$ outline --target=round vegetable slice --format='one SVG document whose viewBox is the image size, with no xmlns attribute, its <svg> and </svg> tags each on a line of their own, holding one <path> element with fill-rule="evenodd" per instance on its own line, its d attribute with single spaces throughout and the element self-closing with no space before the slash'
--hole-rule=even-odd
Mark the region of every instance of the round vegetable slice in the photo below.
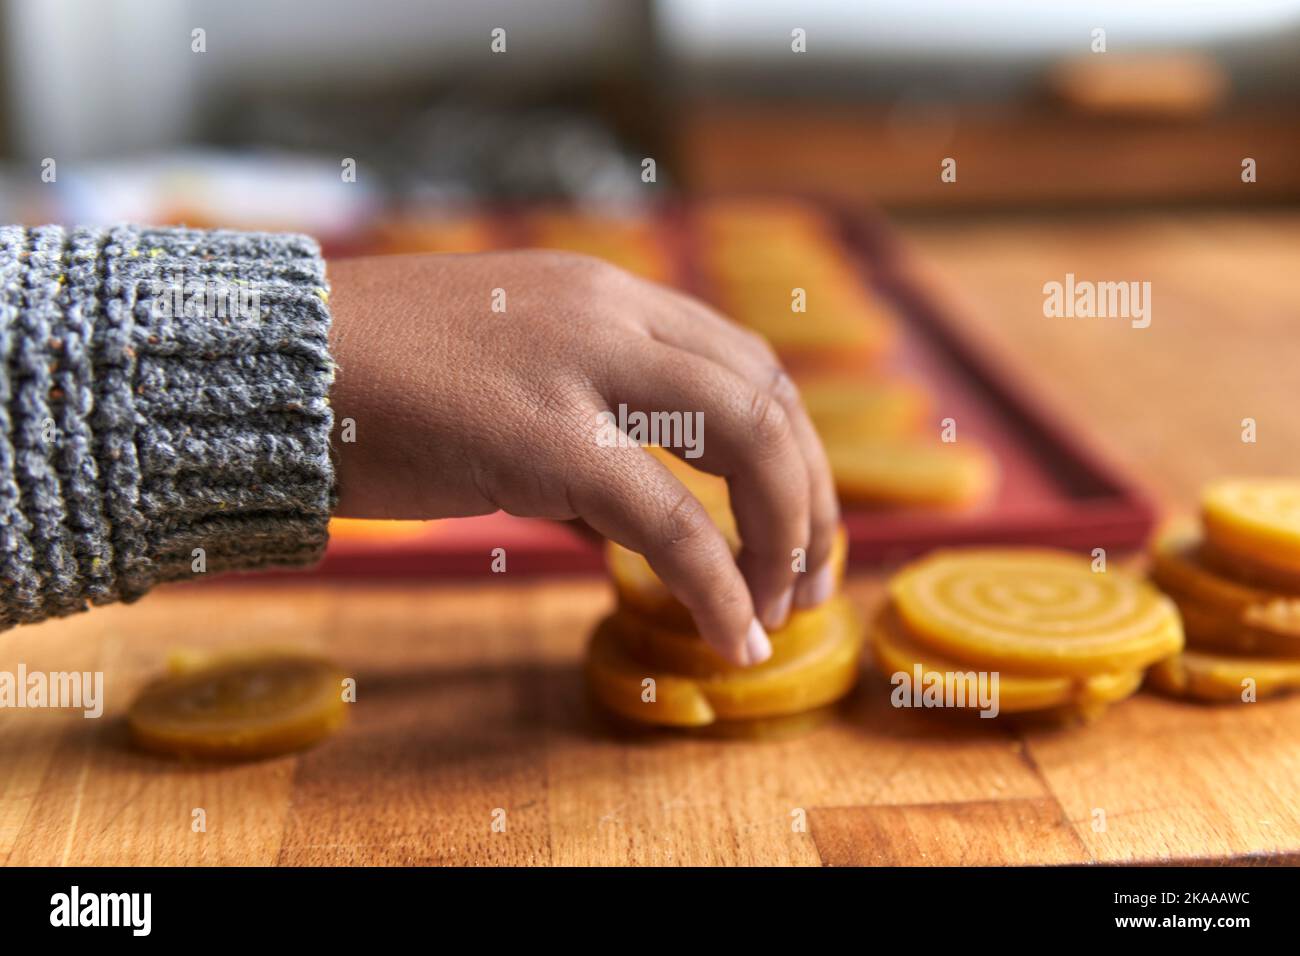
<svg viewBox="0 0 1300 956">
<path fill-rule="evenodd" d="M 1198 557 L 1207 568 L 1223 576 L 1247 586 L 1300 597 L 1300 570 L 1271 562 L 1266 559 L 1227 550 L 1209 539 L 1204 539 L 1198 551 Z"/>
<path fill-rule="evenodd" d="M 844 501 L 885 506 L 961 507 L 980 502 L 991 494 L 996 482 L 997 468 L 993 457 L 981 446 L 969 441 L 958 444 L 918 438 L 864 436 L 851 438 L 832 431 L 825 435 L 825 447 L 839 494 Z"/>
<path fill-rule="evenodd" d="M 1018 713 L 1061 708 L 1091 710 L 1131 695 L 1142 683 L 1142 671 L 1105 673 L 1086 678 L 1017 674 L 998 670 L 998 712 Z M 956 662 L 921 644 L 908 635 L 892 610 L 887 609 L 877 618 L 872 635 L 873 656 L 879 670 L 887 676 L 902 673 L 913 679 L 918 664 L 923 674 L 944 674 L 946 696 L 951 698 L 955 690 L 948 686 L 956 681 L 951 675 L 969 675 L 975 668 L 967 663 Z"/>
<path fill-rule="evenodd" d="M 1207 537 L 1214 546 L 1226 553 L 1300 576 L 1300 479 L 1234 479 L 1215 482 L 1208 486 L 1202 496 L 1201 511 Z"/>
<path fill-rule="evenodd" d="M 225 759 L 249 759 L 278 755 L 306 748 L 332 733 L 345 720 L 347 704 L 343 701 L 342 674 L 330 661 L 314 656 L 285 652 L 240 655 L 190 664 L 145 686 L 128 711 L 128 722 L 134 742 L 143 749 L 174 756 Z"/>
<path fill-rule="evenodd" d="M 1201 559 L 1202 539 L 1194 529 L 1174 528 L 1161 535 L 1154 548 L 1151 574 L 1153 581 L 1176 601 L 1182 617 L 1188 645 L 1199 649 L 1250 655 L 1300 657 L 1300 597 L 1258 588 L 1221 575 Z"/>
<path fill-rule="evenodd" d="M 754 667 L 721 670 L 711 676 L 695 676 L 672 670 L 683 662 L 651 663 L 630 654 L 620 631 L 620 616 L 612 615 L 598 627 L 588 651 L 587 676 L 595 697 L 613 712 L 641 723 L 674 726 L 703 726 L 714 722 L 774 717 L 806 711 L 829 704 L 846 694 L 856 682 L 865 634 L 859 614 L 847 599 L 837 598 L 830 601 L 820 619 L 824 626 L 800 638 L 809 640 L 800 653 L 774 658 Z"/>
<path fill-rule="evenodd" d="M 929 412 L 929 398 L 919 386 L 901 379 L 842 375 L 822 375 L 798 382 L 801 398 L 811 420 L 825 442 L 850 443 L 863 438 L 896 437 L 917 433 Z"/>
<path fill-rule="evenodd" d="M 1240 613 L 1250 606 L 1269 603 L 1277 595 L 1242 583 L 1217 573 L 1201 560 L 1202 537 L 1193 528 L 1175 527 L 1167 530 L 1158 537 L 1152 552 L 1151 577 L 1160 588 L 1177 597 L 1192 597 L 1204 604 L 1227 612 Z"/>
<path fill-rule="evenodd" d="M 639 723 L 683 727 L 703 726 L 713 723 L 716 716 L 709 702 L 692 679 L 675 675 L 662 669 L 649 666 L 628 654 L 619 640 L 614 619 L 610 616 L 597 627 L 588 648 L 586 666 L 588 685 L 597 700 L 615 714 Z"/>
<path fill-rule="evenodd" d="M 1042 548 L 940 551 L 903 569 L 890 583 L 890 596 L 901 621 L 919 641 L 960 661 L 1021 674 L 1064 676 L 1135 671 L 1182 649 L 1182 624 L 1173 602 L 1141 579 L 1116 569 L 1094 573 L 1088 560 L 1069 553 Z"/>
<path fill-rule="evenodd" d="M 632 656 L 646 664 L 662 667 L 674 673 L 700 678 L 712 678 L 745 673 L 755 669 L 734 664 L 720 656 L 693 631 L 666 627 L 641 615 L 620 609 L 614 616 L 614 628 L 624 649 Z M 769 633 L 774 654 L 756 668 L 771 668 L 785 663 L 806 653 L 822 641 L 834 624 L 831 617 L 848 613 L 845 600 L 836 598 L 812 609 L 792 612 L 785 626 Z"/>
<path fill-rule="evenodd" d="M 1249 680 L 1253 681 L 1255 698 L 1262 699 L 1300 690 L 1300 660 L 1267 658 L 1219 654 L 1197 650 L 1187 650 L 1155 665 L 1149 672 L 1148 679 L 1152 686 L 1167 694 L 1206 701 L 1241 702 Z"/>
<path fill-rule="evenodd" d="M 733 720 L 776 716 L 799 713 L 829 704 L 847 694 L 857 682 L 866 635 L 863 619 L 848 599 L 836 598 L 831 601 L 824 635 L 819 643 L 802 654 L 772 666 L 770 661 L 731 676 L 702 680 L 700 685 L 720 719 Z"/>
</svg>

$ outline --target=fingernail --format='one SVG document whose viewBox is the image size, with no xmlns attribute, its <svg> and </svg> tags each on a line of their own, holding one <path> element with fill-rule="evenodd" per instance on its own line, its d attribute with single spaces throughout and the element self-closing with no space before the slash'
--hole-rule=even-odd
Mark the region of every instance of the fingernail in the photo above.
<svg viewBox="0 0 1300 956">
<path fill-rule="evenodd" d="M 785 590 L 775 602 L 771 604 L 764 616 L 764 623 L 769 630 L 777 630 L 785 624 L 791 608 L 794 594 L 794 586 Z"/>
<path fill-rule="evenodd" d="M 768 636 L 758 620 L 753 619 L 746 637 L 743 655 L 745 665 L 753 665 L 761 663 L 769 658 L 772 654 L 772 647 Z"/>
<path fill-rule="evenodd" d="M 829 559 L 822 566 L 813 576 L 803 583 L 798 596 L 798 606 L 805 609 L 815 607 L 830 598 L 834 587 L 833 570 Z"/>
</svg>

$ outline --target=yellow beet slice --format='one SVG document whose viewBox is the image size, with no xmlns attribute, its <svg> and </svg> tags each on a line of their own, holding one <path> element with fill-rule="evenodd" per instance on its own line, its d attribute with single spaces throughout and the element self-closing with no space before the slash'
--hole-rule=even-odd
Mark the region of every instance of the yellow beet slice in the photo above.
<svg viewBox="0 0 1300 956">
<path fill-rule="evenodd" d="M 994 459 L 982 446 L 968 440 L 957 444 L 924 439 L 859 437 L 853 439 L 832 432 L 826 436 L 825 446 L 839 495 L 846 502 L 878 505 L 952 507 L 972 504 L 989 497 L 996 482 L 997 469 Z"/>
<path fill-rule="evenodd" d="M 998 700 L 1000 712 L 1014 713 L 1063 708 L 1084 712 L 1131 695 L 1142 683 L 1142 671 L 1099 674 L 1086 678 L 1017 674 L 999 670 Z M 956 662 L 921 644 L 905 633 L 892 610 L 887 609 L 877 619 L 873 629 L 872 644 L 874 659 L 879 670 L 887 676 L 901 672 L 912 675 L 917 664 L 921 665 L 923 673 L 937 672 L 945 675 L 968 674 L 977 669 L 968 663 Z M 946 680 L 945 693 L 951 693 L 953 680 Z"/>
<path fill-rule="evenodd" d="M 1187 645 L 1193 649 L 1222 654 L 1300 659 L 1300 608 L 1295 601 L 1252 607 L 1243 613 L 1235 614 L 1202 603 L 1192 598 L 1175 596 L 1183 622 Z"/>
<path fill-rule="evenodd" d="M 276 652 L 219 657 L 205 662 L 173 662 L 172 673 L 147 685 L 127 712 L 132 739 L 142 749 L 174 756 L 228 759 L 246 759 L 273 756 L 306 748 L 332 733 L 345 720 L 347 704 L 343 701 L 342 673 L 328 660 L 296 653 Z"/>
<path fill-rule="evenodd" d="M 921 665 L 923 672 L 935 672 L 947 674 L 968 673 L 974 669 L 972 665 L 951 660 L 904 637 L 897 629 L 883 620 L 878 621 L 873 632 L 872 650 L 878 669 L 887 677 L 900 672 L 912 675 L 917 664 Z M 1073 680 L 1063 677 L 1038 677 L 999 673 L 999 705 L 1001 711 L 1012 712 L 1043 709 L 1068 702 L 1072 696 Z M 946 682 L 945 691 L 952 690 L 947 685 L 952 682 Z"/>
<path fill-rule="evenodd" d="M 695 627 L 690 613 L 671 593 L 653 571 L 643 556 L 609 541 L 605 548 L 606 565 L 610 572 L 618 595 L 620 606 L 664 627 L 689 632 Z M 848 550 L 847 534 L 842 526 L 837 531 L 830 558 L 835 588 L 839 587 L 846 567 Z M 739 540 L 731 521 L 731 534 L 724 533 L 732 547 L 734 553 L 739 550 Z"/>
<path fill-rule="evenodd" d="M 881 310 L 880 306 L 853 267 L 835 257 L 826 258 L 793 256 L 775 248 L 757 255 L 746 254 L 743 264 L 730 264 L 714 259 L 714 288 L 716 297 L 726 303 L 734 317 L 743 320 L 751 312 L 774 312 L 796 323 L 816 310 L 826 312 L 833 318 L 856 319 L 864 312 Z M 796 313 L 793 307 L 798 304 L 805 310 Z"/>
<path fill-rule="evenodd" d="M 929 412 L 930 404 L 926 393 L 914 384 L 903 380 L 842 375 L 829 375 L 798 381 L 803 403 L 818 433 L 826 443 L 850 444 L 861 438 L 898 437 L 915 433 L 923 424 Z"/>
<path fill-rule="evenodd" d="M 724 313 L 740 320 L 732 311 L 741 310 L 750 312 L 775 308 L 789 315 L 799 315 L 790 311 L 797 289 L 805 289 L 807 303 L 812 290 L 828 290 L 835 295 L 861 291 L 862 275 L 835 254 L 812 253 L 795 243 L 786 243 L 759 251 L 714 249 L 704 251 L 702 273 L 710 280 L 709 291 Z"/>
<path fill-rule="evenodd" d="M 719 718 L 729 720 L 772 717 L 803 712 L 829 704 L 847 694 L 857 682 L 867 632 L 861 617 L 854 608 L 851 613 L 828 615 L 830 625 L 822 642 L 802 655 L 770 667 L 765 664 L 750 668 L 739 674 L 702 681 L 701 686 Z"/>
<path fill-rule="evenodd" d="M 892 343 L 895 330 L 890 316 L 873 300 L 855 289 L 809 303 L 806 312 L 791 312 L 790 291 L 782 289 L 768 297 L 757 297 L 751 292 L 743 294 L 727 293 L 720 296 L 723 311 L 737 321 L 764 336 L 778 353 L 799 356 L 812 351 L 843 350 L 859 357 L 873 357 L 880 354 Z"/>
<path fill-rule="evenodd" d="M 1256 588 L 1225 577 L 1204 565 L 1200 558 L 1201 539 L 1193 529 L 1176 529 L 1164 533 L 1155 544 L 1151 574 L 1153 581 L 1176 601 L 1183 621 L 1187 644 L 1198 649 L 1261 656 L 1300 657 L 1300 597 Z"/>
<path fill-rule="evenodd" d="M 614 712 L 641 723 L 677 726 L 701 726 L 717 720 L 743 720 L 799 713 L 832 703 L 849 691 L 857 680 L 858 665 L 865 636 L 860 617 L 847 604 L 843 611 L 826 615 L 827 626 L 814 645 L 789 658 L 703 678 L 677 674 L 664 667 L 645 663 L 629 654 L 619 638 L 615 617 L 607 618 L 597 629 L 589 648 L 587 668 L 589 682 L 597 699 Z M 655 701 L 644 701 L 647 677 L 655 681 Z"/>
<path fill-rule="evenodd" d="M 427 533 L 433 523 L 425 521 L 389 520 L 331 518 L 329 524 L 330 538 L 345 541 L 386 542 L 412 539 L 420 537 Z"/>
<path fill-rule="evenodd" d="M 1145 672 L 1140 670 L 1109 675 L 1106 683 L 1098 684 L 1099 677 L 1090 678 L 1087 695 L 1069 703 L 1036 711 L 1024 711 L 1012 713 L 1010 717 L 1027 721 L 1030 726 L 1046 725 L 1051 726 L 1073 725 L 1095 721 L 1107 711 L 1111 705 L 1131 696 L 1139 690 L 1145 678 Z"/>
<path fill-rule="evenodd" d="M 1300 570 L 1275 563 L 1263 558 L 1230 551 L 1213 541 L 1205 539 L 1198 550 L 1198 558 L 1209 569 L 1225 577 L 1248 586 L 1300 597 Z"/>
<path fill-rule="evenodd" d="M 1254 605 L 1266 604 L 1280 595 L 1255 588 L 1218 574 L 1203 563 L 1200 556 L 1202 541 L 1200 536 L 1193 528 L 1178 527 L 1164 531 L 1156 541 L 1152 554 L 1151 578 L 1164 590 L 1177 598 L 1190 597 L 1205 605 L 1226 612 L 1239 613 Z"/>
<path fill-rule="evenodd" d="M 1198 650 L 1188 650 L 1154 665 L 1148 673 L 1149 682 L 1157 689 L 1171 695 L 1207 701 L 1242 702 L 1243 681 L 1253 678 L 1256 699 L 1262 699 L 1300 690 L 1300 661 L 1295 660 L 1216 654 Z"/>
<path fill-rule="evenodd" d="M 641 615 L 621 610 L 614 615 L 614 626 L 622 647 L 633 657 L 648 665 L 661 667 L 673 673 L 699 678 L 711 678 L 745 673 L 764 668 L 773 668 L 805 654 L 825 639 L 826 634 L 836 627 L 832 617 L 858 614 L 849 601 L 836 597 L 813 609 L 792 612 L 783 628 L 768 632 L 774 652 L 768 660 L 754 668 L 735 665 L 720 656 L 692 630 L 666 627 Z"/>
<path fill-rule="evenodd" d="M 815 206 L 794 199 L 772 196 L 768 197 L 734 197 L 718 198 L 700 202 L 692 213 L 694 223 L 701 232 L 725 246 L 729 241 L 758 249 L 770 241 L 791 237 L 801 242 L 820 241 L 829 235 L 829 222 Z"/>
<path fill-rule="evenodd" d="M 1139 690 L 1145 677 L 1145 671 L 1134 671 L 1113 675 L 1113 680 L 1106 688 L 1104 694 L 1095 694 L 1086 699 L 1074 701 L 1068 704 L 1039 711 L 1023 712 L 1011 716 L 1032 719 L 1035 724 L 1039 722 L 1050 725 L 1071 725 L 1095 721 L 1107 711 L 1112 704 L 1131 696 Z"/>
<path fill-rule="evenodd" d="M 1234 479 L 1212 483 L 1204 491 L 1201 504 L 1202 517 L 1207 537 L 1217 547 L 1231 555 L 1236 555 L 1300 576 L 1300 479 Z"/>
<path fill-rule="evenodd" d="M 1183 647 L 1182 625 L 1173 602 L 1141 579 L 1116 569 L 1096 574 L 1087 560 L 1067 552 L 1030 548 L 943 550 L 906 567 L 892 579 L 888 588 L 896 611 L 908 631 L 927 646 L 980 667 L 1053 677 L 1139 670 Z"/>
<path fill-rule="evenodd" d="M 1061 711 L 1058 716 L 1066 718 L 1094 719 L 1110 705 L 1133 695 L 1139 690 L 1145 678 L 1145 673 L 1142 669 L 1103 675 L 1097 675 L 1087 679 L 1084 685 L 1083 692 Z"/>
<path fill-rule="evenodd" d="M 673 269 L 654 222 L 642 217 L 619 218 L 590 216 L 556 211 L 536 213 L 528 221 L 532 243 L 536 247 L 562 250 L 596 256 L 653 281 L 664 282 L 671 279 Z"/>
<path fill-rule="evenodd" d="M 690 678 L 676 676 L 661 669 L 652 668 L 633 657 L 623 648 L 616 632 L 617 623 L 611 616 L 600 623 L 589 644 L 586 663 L 588 685 L 596 699 L 612 712 L 639 723 L 681 727 L 701 726 L 713 723 L 716 718 L 713 708 L 696 683 Z M 654 679 L 654 700 L 649 700 L 645 680 Z"/>
</svg>

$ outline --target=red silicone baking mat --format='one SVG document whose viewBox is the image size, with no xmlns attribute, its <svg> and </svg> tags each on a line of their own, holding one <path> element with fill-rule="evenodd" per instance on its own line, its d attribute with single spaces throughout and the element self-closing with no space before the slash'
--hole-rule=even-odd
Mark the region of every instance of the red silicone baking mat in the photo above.
<svg viewBox="0 0 1300 956">
<path fill-rule="evenodd" d="M 866 284 L 896 312 L 901 335 L 892 355 L 882 364 L 921 383 L 932 396 L 935 422 L 949 416 L 993 451 L 1000 465 L 999 489 L 989 502 L 963 511 L 846 509 L 851 562 L 858 565 L 901 559 L 943 544 L 1001 543 L 1038 544 L 1089 550 L 1096 547 L 1119 550 L 1140 546 L 1153 526 L 1154 510 L 1145 496 L 1022 380 L 1015 367 L 989 349 L 944 278 L 907 248 L 884 217 L 822 205 L 821 210 Z M 572 526 L 500 515 L 389 527 L 340 528 L 315 574 L 329 576 L 442 577 L 492 574 L 495 549 L 504 549 L 506 569 L 513 574 L 574 574 L 602 568 L 599 544 Z M 692 252 L 700 237 L 691 231 L 690 205 L 682 203 L 655 213 L 647 229 L 668 270 L 665 279 L 707 297 L 707 288 L 695 273 Z M 504 245 L 529 245 L 528 215 L 514 210 L 489 215 L 491 230 Z"/>
<path fill-rule="evenodd" d="M 1066 420 L 1053 400 L 1030 387 L 1015 365 L 983 339 L 960 294 L 938 270 L 915 254 L 880 215 L 866 214 L 839 218 L 847 245 L 867 264 L 874 288 L 895 305 L 903 319 L 903 335 L 896 361 L 901 368 L 923 381 L 935 397 L 935 418 L 952 417 L 995 452 L 1001 471 L 998 491 L 988 505 L 963 512 L 852 512 L 845 515 L 855 558 L 884 559 L 910 556 L 943 544 L 1040 544 L 1073 549 L 1131 549 L 1143 546 L 1154 524 L 1156 511 L 1148 496 L 1104 455 L 1090 437 Z"/>
</svg>

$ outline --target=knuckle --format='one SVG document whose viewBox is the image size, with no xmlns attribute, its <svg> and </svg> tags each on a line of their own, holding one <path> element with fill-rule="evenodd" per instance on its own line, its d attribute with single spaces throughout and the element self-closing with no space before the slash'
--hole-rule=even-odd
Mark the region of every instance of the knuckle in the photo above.
<svg viewBox="0 0 1300 956">
<path fill-rule="evenodd" d="M 587 386 L 582 382 L 567 378 L 555 378 L 533 384 L 531 397 L 524 411 L 517 417 L 514 440 L 527 445 L 549 445 L 556 442 L 578 442 L 591 438 L 593 418 L 584 414 L 590 402 Z"/>
<path fill-rule="evenodd" d="M 811 570 L 816 570 L 830 557 L 832 549 L 832 537 L 828 534 L 814 534 L 807 546 L 807 567 Z"/>
<path fill-rule="evenodd" d="M 825 547 L 829 551 L 831 541 L 836 533 L 840 518 L 838 503 L 833 494 L 827 495 L 814 494 L 812 497 L 810 519 L 812 536 L 817 539 L 826 541 Z"/>
<path fill-rule="evenodd" d="M 760 447 L 770 449 L 779 447 L 791 438 L 791 426 L 788 417 L 771 388 L 757 389 L 751 394 L 748 411 L 750 426 L 754 440 Z"/>
<path fill-rule="evenodd" d="M 586 383 L 573 377 L 565 377 L 553 378 L 538 386 L 538 402 L 541 413 L 547 417 L 554 416 L 566 424 L 572 424 L 577 418 L 576 411 L 586 406 L 589 395 L 589 388 Z"/>
<path fill-rule="evenodd" d="M 840 519 L 840 509 L 833 478 L 828 466 L 825 471 L 818 472 L 810 482 L 811 502 L 811 516 L 814 524 L 832 532 Z"/>
<path fill-rule="evenodd" d="M 712 522 L 702 504 L 689 491 L 683 491 L 677 499 L 666 512 L 663 519 L 662 539 L 674 547 L 682 543 L 704 540 L 712 529 Z"/>
<path fill-rule="evenodd" d="M 608 261 L 589 254 L 565 251 L 551 251 L 551 255 L 555 256 L 557 265 L 564 269 L 580 282 L 590 286 L 599 287 L 619 283 L 626 274 L 623 270 Z"/>
<path fill-rule="evenodd" d="M 711 613 L 721 622 L 737 629 L 743 629 L 753 615 L 752 603 L 742 583 L 738 580 L 734 586 L 717 586 L 706 589 L 706 595 Z"/>
<path fill-rule="evenodd" d="M 772 368 L 770 389 L 774 398 L 785 408 L 800 407 L 801 400 L 798 389 L 791 377 L 779 365 Z"/>
</svg>

